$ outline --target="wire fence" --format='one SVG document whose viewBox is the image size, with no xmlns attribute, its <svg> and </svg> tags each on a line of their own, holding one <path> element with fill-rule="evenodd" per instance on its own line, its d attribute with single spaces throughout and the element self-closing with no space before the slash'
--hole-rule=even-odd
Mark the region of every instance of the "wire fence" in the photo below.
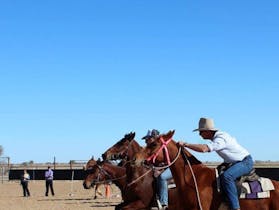
<svg viewBox="0 0 279 210">
<path fill-rule="evenodd" d="M 1 183 L 5 183 L 4 182 L 9 180 L 10 159 L 9 157 L 0 157 L 0 169 Z"/>
</svg>

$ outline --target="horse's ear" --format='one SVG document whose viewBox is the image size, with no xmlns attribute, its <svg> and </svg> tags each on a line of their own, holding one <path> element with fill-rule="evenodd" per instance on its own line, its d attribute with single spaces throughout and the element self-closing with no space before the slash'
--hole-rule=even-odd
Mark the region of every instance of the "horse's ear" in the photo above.
<svg viewBox="0 0 279 210">
<path fill-rule="evenodd" d="M 96 164 L 100 164 L 101 162 L 101 158 L 98 158 L 96 162 L 98 163 Z"/>
<path fill-rule="evenodd" d="M 131 132 L 131 139 L 134 139 L 135 137 L 135 132 Z"/>
<path fill-rule="evenodd" d="M 128 139 L 126 140 L 132 141 L 133 140 L 135 136 L 135 132 L 130 132 L 130 133 L 126 135 L 128 136 L 124 136 Z"/>
<path fill-rule="evenodd" d="M 91 160 L 94 160 L 94 156 L 92 154 Z"/>
<path fill-rule="evenodd" d="M 175 130 L 171 130 L 166 134 L 163 136 L 167 139 L 168 139 L 172 138 L 175 132 Z"/>
</svg>

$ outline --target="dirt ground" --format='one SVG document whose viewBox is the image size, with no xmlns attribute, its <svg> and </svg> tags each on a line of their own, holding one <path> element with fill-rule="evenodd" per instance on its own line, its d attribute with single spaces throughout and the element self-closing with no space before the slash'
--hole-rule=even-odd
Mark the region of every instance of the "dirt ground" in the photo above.
<svg viewBox="0 0 279 210">
<path fill-rule="evenodd" d="M 82 185 L 82 181 L 59 181 L 54 180 L 54 186 L 55 196 L 44 197 L 45 189 L 45 181 L 29 181 L 29 188 L 31 195 L 30 197 L 23 197 L 22 188 L 18 181 L 12 181 L 0 183 L 0 210 L 96 210 L 114 210 L 115 205 L 121 202 L 121 197 L 119 189 L 115 186 L 111 184 L 111 193 L 109 199 L 104 196 L 100 197 L 96 199 L 93 199 L 93 189 L 88 190 L 84 189 Z M 101 190 L 105 196 L 105 190 L 102 185 Z"/>
</svg>

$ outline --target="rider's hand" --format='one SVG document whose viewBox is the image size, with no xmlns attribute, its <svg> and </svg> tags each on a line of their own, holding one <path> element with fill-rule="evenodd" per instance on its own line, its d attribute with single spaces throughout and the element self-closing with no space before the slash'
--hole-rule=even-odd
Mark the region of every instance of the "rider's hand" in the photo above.
<svg viewBox="0 0 279 210">
<path fill-rule="evenodd" d="M 153 174 L 156 179 L 164 170 L 161 170 L 155 169 Z"/>
<path fill-rule="evenodd" d="M 187 143 L 182 141 L 179 141 L 178 144 L 179 146 L 186 147 L 187 145 Z"/>
</svg>

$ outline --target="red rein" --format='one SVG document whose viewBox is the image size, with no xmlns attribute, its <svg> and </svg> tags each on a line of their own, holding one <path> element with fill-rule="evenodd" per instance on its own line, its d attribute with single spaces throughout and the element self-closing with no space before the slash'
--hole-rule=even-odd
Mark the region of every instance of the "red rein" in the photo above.
<svg viewBox="0 0 279 210">
<path fill-rule="evenodd" d="M 149 157 L 148 156 L 147 161 L 151 161 L 152 159 L 152 163 L 155 163 L 155 161 L 162 149 L 163 150 L 164 150 L 167 160 L 167 164 L 170 165 L 171 161 L 170 163 L 170 159 L 167 147 L 168 143 L 173 139 L 170 138 L 169 140 L 165 141 L 164 140 L 161 136 L 160 139 L 160 140 L 162 143 L 161 147 L 160 147 L 158 151 L 157 149 L 157 152 L 153 154 Z"/>
</svg>

